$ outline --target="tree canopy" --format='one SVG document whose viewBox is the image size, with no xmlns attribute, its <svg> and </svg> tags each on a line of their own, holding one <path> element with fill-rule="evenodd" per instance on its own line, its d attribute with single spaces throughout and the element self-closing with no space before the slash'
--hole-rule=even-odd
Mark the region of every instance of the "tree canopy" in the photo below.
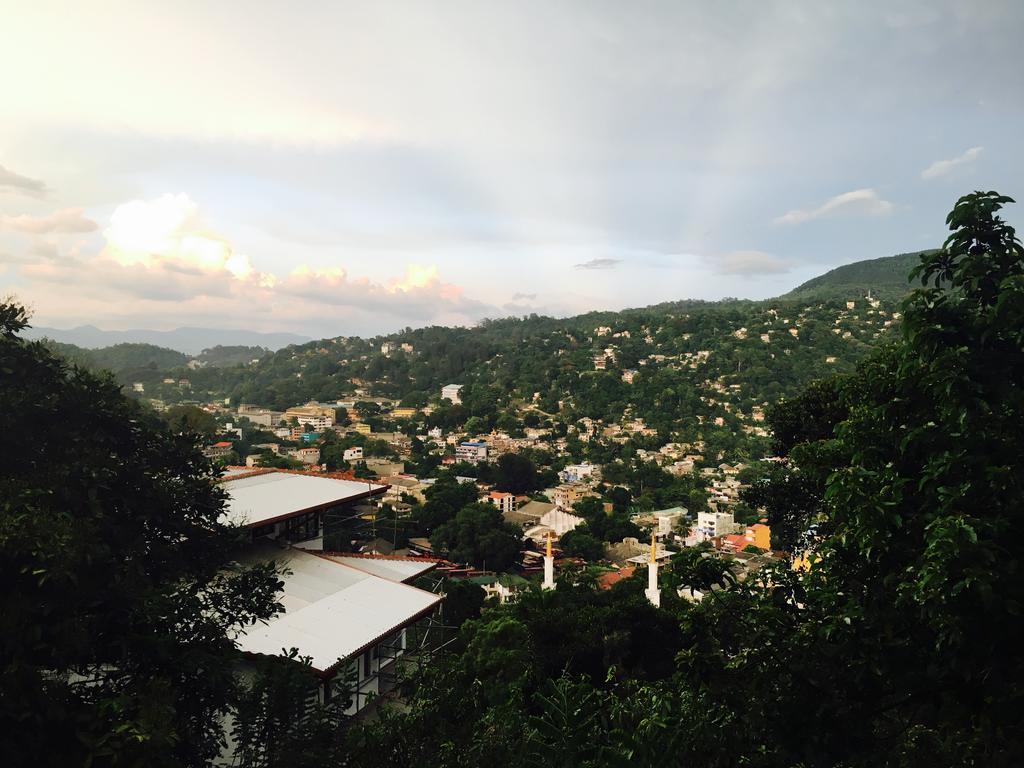
<svg viewBox="0 0 1024 768">
<path fill-rule="evenodd" d="M 220 716 L 230 708 L 236 688 L 231 663 L 236 653 L 232 635 L 237 629 L 276 613 L 275 593 L 280 583 L 272 566 L 243 569 L 229 563 L 237 532 L 221 523 L 224 500 L 210 465 L 196 449 L 194 435 L 174 433 L 160 420 L 125 398 L 114 382 L 65 363 L 38 343 L 27 343 L 19 335 L 28 323 L 23 308 L 0 302 L 0 427 L 6 436 L 32 434 L 29 441 L 4 440 L 0 450 L 0 578 L 5 586 L 0 597 L 0 729 L 3 733 L 5 761 L 13 765 L 201 765 L 218 755 L 221 738 Z"/>
</svg>

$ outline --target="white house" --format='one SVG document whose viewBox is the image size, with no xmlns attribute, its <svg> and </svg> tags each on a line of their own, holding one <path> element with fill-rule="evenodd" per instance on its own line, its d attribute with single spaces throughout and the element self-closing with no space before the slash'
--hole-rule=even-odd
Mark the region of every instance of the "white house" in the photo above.
<svg viewBox="0 0 1024 768">
<path fill-rule="evenodd" d="M 457 446 L 455 452 L 456 461 L 464 461 L 474 464 L 487 460 L 488 455 L 488 448 L 487 443 L 480 441 L 464 441 Z"/>
<path fill-rule="evenodd" d="M 364 447 L 358 446 L 345 449 L 343 456 L 344 461 L 356 461 L 364 459 L 363 448 Z"/>
<path fill-rule="evenodd" d="M 454 404 L 461 404 L 460 393 L 464 385 L 458 384 L 449 384 L 442 387 L 441 392 L 441 400 L 447 399 Z"/>
<path fill-rule="evenodd" d="M 735 524 L 732 512 L 698 512 L 696 531 L 699 539 L 704 540 L 737 532 L 740 528 Z"/>
<path fill-rule="evenodd" d="M 593 477 L 595 465 L 588 463 L 568 465 L 559 473 L 560 480 L 564 483 L 572 483 L 579 482 L 585 478 Z"/>
<path fill-rule="evenodd" d="M 515 498 L 513 494 L 499 491 L 491 491 L 487 499 L 500 510 L 503 515 L 512 512 L 514 508 Z"/>
<path fill-rule="evenodd" d="M 657 527 L 655 533 L 659 536 L 665 536 L 672 533 L 677 521 L 687 514 L 687 509 L 680 507 L 675 507 L 656 511 L 650 513 L 656 519 Z"/>
</svg>

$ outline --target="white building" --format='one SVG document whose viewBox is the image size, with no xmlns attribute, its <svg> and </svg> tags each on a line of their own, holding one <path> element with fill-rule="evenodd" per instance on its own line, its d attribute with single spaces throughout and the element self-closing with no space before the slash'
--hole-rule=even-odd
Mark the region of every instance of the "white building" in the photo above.
<svg viewBox="0 0 1024 768">
<path fill-rule="evenodd" d="M 332 427 L 335 423 L 332 417 L 320 415 L 300 415 L 295 417 L 300 425 L 310 431 L 316 431 L 320 432 Z"/>
<path fill-rule="evenodd" d="M 729 512 L 699 512 L 697 518 L 696 532 L 699 539 L 704 540 L 737 532 L 740 527 L 735 524 L 733 514 Z"/>
<path fill-rule="evenodd" d="M 277 655 L 287 648 L 298 648 L 300 655 L 310 657 L 317 701 L 326 702 L 343 695 L 349 701 L 345 714 L 356 714 L 372 697 L 390 691 L 398 681 L 398 660 L 411 650 L 409 627 L 436 611 L 443 598 L 407 583 L 437 566 L 436 561 L 422 559 L 397 559 L 311 552 L 295 548 L 282 550 L 272 544 L 256 545 L 241 561 L 248 564 L 274 560 L 287 568 L 279 598 L 285 610 L 265 623 L 254 623 L 238 639 L 239 648 L 246 654 Z"/>
<path fill-rule="evenodd" d="M 343 460 L 347 462 L 350 461 L 356 461 L 364 459 L 363 447 L 358 446 L 345 449 L 343 456 Z"/>
<path fill-rule="evenodd" d="M 512 493 L 497 491 L 491 491 L 488 497 L 489 502 L 496 506 L 503 515 L 514 511 L 515 497 Z"/>
<path fill-rule="evenodd" d="M 545 526 L 553 531 L 556 536 L 560 537 L 585 522 L 583 518 L 564 511 L 564 510 L 556 508 L 544 514 L 540 519 L 540 525 Z"/>
<path fill-rule="evenodd" d="M 677 522 L 687 514 L 688 510 L 682 507 L 675 507 L 656 511 L 650 513 L 656 519 L 657 527 L 655 533 L 661 537 L 668 535 L 672 533 Z"/>
<path fill-rule="evenodd" d="M 466 441 L 461 443 L 456 447 L 455 454 L 457 461 L 465 461 L 474 464 L 487 460 L 488 454 L 488 447 L 486 443 L 481 441 Z"/>
<path fill-rule="evenodd" d="M 567 465 L 559 474 L 560 480 L 564 483 L 570 483 L 579 482 L 585 478 L 593 477 L 596 466 L 587 462 L 582 464 Z"/>
<path fill-rule="evenodd" d="M 307 549 L 321 549 L 323 545 L 323 516 L 329 510 L 350 505 L 365 498 L 385 494 L 388 486 L 313 475 L 264 469 L 225 476 L 220 483 L 229 496 L 224 517 L 229 522 L 251 530 L 253 539 L 267 538 L 297 544 Z"/>
<path fill-rule="evenodd" d="M 449 384 L 442 387 L 441 392 L 441 400 L 447 399 L 454 404 L 461 404 L 460 393 L 464 385 L 458 384 Z"/>
<path fill-rule="evenodd" d="M 397 683 L 398 659 L 413 650 L 412 644 L 427 642 L 423 630 L 412 636 L 408 629 L 433 615 L 443 598 L 412 586 L 409 582 L 437 567 L 434 560 L 371 556 L 317 551 L 323 547 L 323 516 L 330 510 L 347 508 L 369 497 L 384 494 L 386 486 L 297 473 L 259 470 L 227 473 L 221 481 L 229 496 L 225 518 L 250 530 L 253 545 L 237 559 L 245 565 L 274 561 L 288 569 L 279 577 L 284 584 L 278 597 L 285 612 L 247 628 L 238 638 L 239 648 L 246 654 L 276 655 L 292 647 L 311 659 L 316 699 L 325 702 L 342 695 L 348 698 L 347 714 L 353 714 L 363 708 L 371 696 L 389 691 Z"/>
</svg>

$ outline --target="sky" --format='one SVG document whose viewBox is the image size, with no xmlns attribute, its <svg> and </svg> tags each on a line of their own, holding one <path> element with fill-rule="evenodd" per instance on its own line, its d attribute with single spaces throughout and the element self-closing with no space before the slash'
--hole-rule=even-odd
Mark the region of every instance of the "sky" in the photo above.
<svg viewBox="0 0 1024 768">
<path fill-rule="evenodd" d="M 0 0 L 0 295 L 13 295 L 33 309 L 36 326 L 167 329 L 188 326 L 298 332 L 309 336 L 372 335 L 431 324 L 470 325 L 483 318 L 538 313 L 560 316 L 688 298 L 771 297 L 839 264 L 938 246 L 945 236 L 944 217 L 958 196 L 978 188 L 1024 197 L 1024 3 L 993 0 L 898 2 L 602 2 L 598 0 L 291 2 L 64 2 Z M 1009 209 L 1007 219 L 1021 227 L 1023 214 Z"/>
</svg>

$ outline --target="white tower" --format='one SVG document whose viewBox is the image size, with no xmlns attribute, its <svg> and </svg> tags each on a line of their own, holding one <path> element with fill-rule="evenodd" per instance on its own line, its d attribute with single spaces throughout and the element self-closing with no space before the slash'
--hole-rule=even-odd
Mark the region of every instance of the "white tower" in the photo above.
<svg viewBox="0 0 1024 768">
<path fill-rule="evenodd" d="M 542 584 L 542 589 L 548 590 L 552 590 L 556 587 L 553 576 L 552 532 L 548 531 L 546 555 L 544 559 L 544 580 Z"/>
<path fill-rule="evenodd" d="M 660 607 L 660 591 L 658 587 L 657 572 L 658 566 L 656 558 L 656 534 L 652 533 L 650 556 L 648 569 L 649 577 L 647 590 L 645 590 L 645 594 L 653 606 Z"/>
</svg>

